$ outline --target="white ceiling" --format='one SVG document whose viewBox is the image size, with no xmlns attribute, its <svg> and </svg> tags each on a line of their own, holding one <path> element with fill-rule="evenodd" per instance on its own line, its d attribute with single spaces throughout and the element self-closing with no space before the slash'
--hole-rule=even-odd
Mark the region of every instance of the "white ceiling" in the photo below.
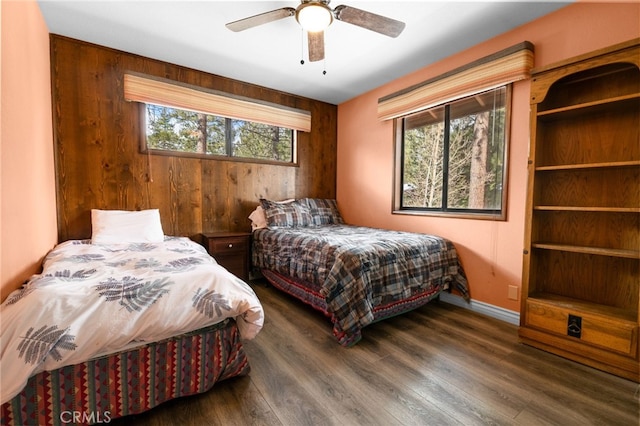
<svg viewBox="0 0 640 426">
<path fill-rule="evenodd" d="M 283 7 L 296 7 L 300 1 L 211 1 L 149 0 L 39 0 L 40 7 L 50 32 L 231 78 L 337 105 L 358 95 L 565 6 L 572 1 L 547 1 L 371 1 L 341 0 L 330 3 L 331 8 L 344 4 L 405 22 L 407 27 L 398 38 L 390 38 L 341 21 L 334 21 L 325 33 L 326 60 L 312 63 L 306 59 L 306 40 L 294 16 L 236 33 L 225 28 L 226 23 Z"/>
</svg>

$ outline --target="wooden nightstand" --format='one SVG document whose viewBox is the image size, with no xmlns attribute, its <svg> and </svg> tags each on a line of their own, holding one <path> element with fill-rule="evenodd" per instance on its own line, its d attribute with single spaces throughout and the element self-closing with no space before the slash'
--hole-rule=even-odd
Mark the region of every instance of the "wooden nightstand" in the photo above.
<svg viewBox="0 0 640 426">
<path fill-rule="evenodd" d="M 249 276 L 251 233 L 245 232 L 216 232 L 214 233 L 203 233 L 203 244 L 209 253 L 216 261 L 230 272 L 242 279 L 248 282 Z"/>
</svg>

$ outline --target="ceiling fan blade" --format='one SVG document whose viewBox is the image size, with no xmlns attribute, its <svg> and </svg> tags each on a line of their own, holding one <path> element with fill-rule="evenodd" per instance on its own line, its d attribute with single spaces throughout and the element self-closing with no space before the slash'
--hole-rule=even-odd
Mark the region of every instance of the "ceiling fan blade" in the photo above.
<svg viewBox="0 0 640 426">
<path fill-rule="evenodd" d="M 324 41 L 324 31 L 319 31 L 317 32 L 307 32 L 308 42 L 309 57 L 309 61 L 312 62 L 323 60 L 325 56 Z"/>
<path fill-rule="evenodd" d="M 226 27 L 231 30 L 237 32 L 241 31 L 274 21 L 295 15 L 295 9 L 290 7 L 287 7 L 278 9 L 238 20 L 226 24 Z"/>
<path fill-rule="evenodd" d="M 394 38 L 400 35 L 405 27 L 405 23 L 386 17 L 345 5 L 339 5 L 334 10 L 334 15 L 336 19 L 344 22 L 359 26 L 372 31 Z"/>
</svg>

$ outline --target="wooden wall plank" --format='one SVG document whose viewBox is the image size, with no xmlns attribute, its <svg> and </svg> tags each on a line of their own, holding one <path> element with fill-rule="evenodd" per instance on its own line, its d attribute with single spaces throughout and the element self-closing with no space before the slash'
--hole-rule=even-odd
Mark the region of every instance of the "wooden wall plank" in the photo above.
<svg viewBox="0 0 640 426">
<path fill-rule="evenodd" d="M 90 212 L 91 208 L 135 210 L 159 208 L 166 235 L 195 236 L 201 232 L 249 230 L 250 224 L 247 218 L 261 197 L 275 199 L 311 197 L 335 198 L 336 186 L 337 106 L 242 82 L 64 37 L 51 34 L 51 57 L 53 117 L 59 241 L 91 237 Z M 299 134 L 299 165 L 286 166 L 235 161 L 150 155 L 140 152 L 143 121 L 143 113 L 139 104 L 124 101 L 122 88 L 123 76 L 126 71 L 138 72 L 297 108 L 309 110 L 312 114 L 312 132 Z"/>
</svg>

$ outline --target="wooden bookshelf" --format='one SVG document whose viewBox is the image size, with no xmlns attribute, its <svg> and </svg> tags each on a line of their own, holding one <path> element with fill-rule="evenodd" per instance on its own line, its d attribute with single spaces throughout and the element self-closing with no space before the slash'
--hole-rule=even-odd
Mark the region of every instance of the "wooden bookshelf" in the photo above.
<svg viewBox="0 0 640 426">
<path fill-rule="evenodd" d="M 640 272 L 640 38 L 618 45 L 533 71 L 531 91 L 531 142 L 530 146 L 520 336 L 522 342 L 639 382 L 638 330 L 639 326 Z"/>
</svg>

